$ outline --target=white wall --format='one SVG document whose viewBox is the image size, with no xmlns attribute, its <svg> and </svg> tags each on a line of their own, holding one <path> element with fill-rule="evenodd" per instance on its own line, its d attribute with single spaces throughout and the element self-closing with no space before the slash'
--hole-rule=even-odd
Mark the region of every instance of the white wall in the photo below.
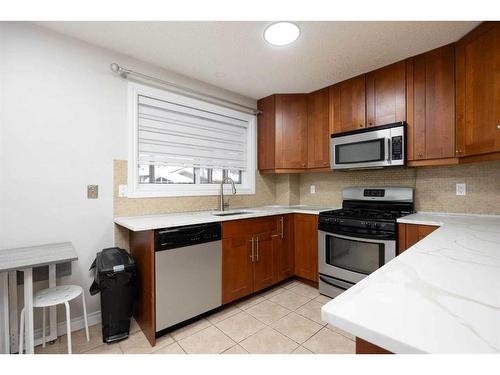
<svg viewBox="0 0 500 375">
<path fill-rule="evenodd" d="M 113 159 L 127 159 L 127 137 L 126 106 L 127 82 L 110 72 L 109 63 L 115 62 L 131 68 L 249 105 L 255 105 L 254 101 L 211 86 L 152 66 L 113 52 L 52 32 L 34 24 L 0 22 L 0 248 L 6 248 L 72 240 L 80 259 L 73 264 L 73 276 L 57 282 L 79 284 L 86 290 L 89 313 L 99 311 L 99 298 L 88 296 L 88 289 L 92 279 L 88 269 L 98 250 L 113 245 L 113 163 Z M 89 201 L 86 197 L 86 184 L 99 184 L 99 199 Z M 82 314 L 77 306 L 74 316 Z"/>
</svg>

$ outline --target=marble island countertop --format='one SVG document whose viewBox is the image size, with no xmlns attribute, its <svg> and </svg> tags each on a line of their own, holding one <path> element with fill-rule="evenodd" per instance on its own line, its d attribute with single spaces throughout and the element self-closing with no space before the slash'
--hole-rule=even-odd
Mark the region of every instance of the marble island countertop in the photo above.
<svg viewBox="0 0 500 375">
<path fill-rule="evenodd" d="M 434 225 L 441 227 L 381 268 L 322 307 L 322 316 L 324 320 L 365 340 L 395 353 L 500 353 L 500 216 L 465 215 L 418 213 L 398 219 L 399 223 Z"/>
<path fill-rule="evenodd" d="M 119 217 L 114 218 L 115 223 L 132 231 L 140 231 L 188 225 L 244 219 L 285 214 L 293 213 L 318 214 L 322 211 L 330 210 L 336 208 L 314 206 L 298 205 L 287 206 L 275 205 L 268 206 L 245 208 L 232 208 L 227 210 L 227 212 L 239 212 L 243 211 L 245 213 L 223 216 L 217 216 L 213 214 L 216 210 L 183 212 L 165 214 Z"/>
</svg>

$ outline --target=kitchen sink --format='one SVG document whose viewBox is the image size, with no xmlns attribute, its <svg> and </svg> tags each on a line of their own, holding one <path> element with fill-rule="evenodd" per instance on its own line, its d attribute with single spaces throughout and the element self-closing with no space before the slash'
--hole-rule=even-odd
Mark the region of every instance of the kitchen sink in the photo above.
<svg viewBox="0 0 500 375">
<path fill-rule="evenodd" d="M 218 212 L 213 212 L 212 215 L 217 216 L 226 216 L 235 215 L 250 214 L 254 212 L 246 211 L 216 211 Z"/>
</svg>

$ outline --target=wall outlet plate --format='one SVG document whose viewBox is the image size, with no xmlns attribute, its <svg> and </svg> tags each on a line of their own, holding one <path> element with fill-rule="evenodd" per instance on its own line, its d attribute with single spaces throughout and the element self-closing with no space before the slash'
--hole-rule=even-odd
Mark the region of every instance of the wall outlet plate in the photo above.
<svg viewBox="0 0 500 375">
<path fill-rule="evenodd" d="M 87 185 L 87 198 L 90 199 L 98 199 L 98 185 Z"/>
<path fill-rule="evenodd" d="M 120 184 L 119 186 L 118 193 L 119 197 L 127 197 L 128 191 L 128 186 L 124 184 Z"/>
<path fill-rule="evenodd" d="M 466 184 L 464 183 L 457 183 L 456 186 L 456 195 L 459 196 L 465 196 L 466 194 Z"/>
<path fill-rule="evenodd" d="M 314 185 L 310 185 L 310 192 L 311 194 L 315 194 L 316 192 L 316 186 Z"/>
</svg>

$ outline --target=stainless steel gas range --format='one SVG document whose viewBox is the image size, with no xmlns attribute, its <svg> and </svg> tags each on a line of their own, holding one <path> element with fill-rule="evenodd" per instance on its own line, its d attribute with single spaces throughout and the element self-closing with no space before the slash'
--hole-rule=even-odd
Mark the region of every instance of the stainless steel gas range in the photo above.
<svg viewBox="0 0 500 375">
<path fill-rule="evenodd" d="M 343 190 L 342 195 L 343 200 L 342 209 L 323 212 L 320 213 L 318 226 L 319 232 L 318 250 L 319 254 L 319 288 L 321 293 L 333 297 L 339 294 L 339 288 L 346 289 L 358 282 L 368 275 L 388 262 L 396 256 L 397 242 L 397 218 L 412 213 L 414 209 L 414 193 L 413 188 L 401 187 L 351 187 Z"/>
</svg>

